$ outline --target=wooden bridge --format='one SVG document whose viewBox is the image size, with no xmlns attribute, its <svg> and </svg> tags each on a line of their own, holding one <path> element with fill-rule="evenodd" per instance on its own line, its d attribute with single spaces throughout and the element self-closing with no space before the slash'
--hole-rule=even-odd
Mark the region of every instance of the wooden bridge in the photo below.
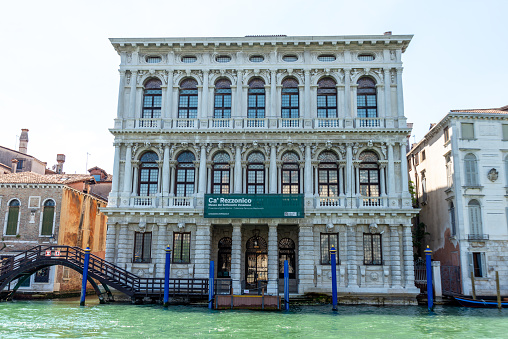
<svg viewBox="0 0 508 339">
<path fill-rule="evenodd" d="M 0 261 L 0 300 L 11 300 L 14 294 L 22 283 L 38 270 L 51 266 L 58 265 L 65 266 L 83 274 L 85 251 L 79 247 L 63 246 L 45 246 L 39 245 L 17 255 L 9 257 Z M 162 300 L 164 293 L 164 278 L 142 278 L 103 259 L 94 255 L 90 255 L 88 274 L 88 280 L 94 289 L 101 303 L 114 299 L 109 286 L 131 297 L 133 301 L 149 298 L 153 300 Z M 208 279 L 170 279 L 169 286 L 170 297 L 208 298 Z M 11 290 L 3 291 L 12 281 L 18 279 L 17 283 Z M 97 282 L 101 284 L 104 291 L 102 291 Z"/>
</svg>

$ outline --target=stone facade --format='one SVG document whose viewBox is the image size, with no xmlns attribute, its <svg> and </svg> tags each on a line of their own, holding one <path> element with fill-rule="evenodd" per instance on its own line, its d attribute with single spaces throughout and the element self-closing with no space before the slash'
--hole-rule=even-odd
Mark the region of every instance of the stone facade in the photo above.
<svg viewBox="0 0 508 339">
<path fill-rule="evenodd" d="M 40 175 L 33 173 L 19 173 L 0 176 L 0 224 L 2 228 L 2 239 L 0 243 L 0 254 L 1 258 L 12 256 L 38 245 L 60 245 L 77 246 L 83 248 L 90 247 L 93 254 L 104 257 L 105 251 L 107 218 L 99 209 L 107 205 L 107 200 L 98 198 L 87 193 L 94 180 L 92 176 L 84 175 Z M 20 287 L 20 291 L 35 292 L 79 291 L 81 286 L 81 274 L 60 266 L 53 266 L 41 276 L 39 272 L 31 276 L 29 285 Z M 53 224 L 49 232 L 43 232 L 43 218 L 47 202 L 52 202 L 49 207 L 53 212 L 52 220 Z M 15 232 L 8 231 L 8 221 L 12 205 L 17 211 L 17 227 Z M 14 201 L 18 202 L 17 206 L 13 206 Z"/>
<path fill-rule="evenodd" d="M 508 244 L 508 106 L 498 109 L 452 110 L 438 123 L 433 125 L 422 141 L 413 146 L 408 155 L 408 161 L 411 179 L 415 185 L 417 201 L 421 210 L 418 221 L 424 223 L 429 234 L 423 242 L 423 247 L 429 246 L 433 253 L 433 259 L 441 262 L 442 266 L 460 267 L 460 274 L 457 279 L 458 292 L 471 295 L 471 271 L 475 274 L 476 294 L 481 295 L 495 295 L 495 271 L 499 272 L 502 294 L 508 294 L 508 270 L 506 266 Z M 443 287 L 450 282 L 443 281 Z"/>
<path fill-rule="evenodd" d="M 324 240 L 338 239 L 339 261 L 337 268 L 340 293 L 402 295 L 412 299 L 415 294 L 411 236 L 411 218 L 414 214 L 407 185 L 406 138 L 409 133 L 403 107 L 401 56 L 412 36 L 377 35 L 340 37 L 293 37 L 279 36 L 231 38 L 110 39 L 121 58 L 118 112 L 111 132 L 115 137 L 114 177 L 107 210 L 108 224 L 106 259 L 137 274 L 148 277 L 163 277 L 165 245 L 190 244 L 189 256 L 172 264 L 171 276 L 177 278 L 207 278 L 209 261 L 231 260 L 219 278 L 231 278 L 235 294 L 253 287 L 253 282 L 267 282 L 266 292 L 276 294 L 279 280 L 279 263 L 283 254 L 293 258 L 291 289 L 296 293 L 331 292 L 330 264 L 322 263 L 322 252 L 328 253 Z M 287 189 L 304 197 L 304 218 L 242 218 L 204 218 L 204 196 L 217 190 L 218 154 L 225 160 L 221 164 L 227 173 L 221 172 L 222 193 L 246 194 L 254 190 L 266 194 L 283 194 Z M 324 187 L 317 179 L 324 169 L 326 155 L 335 177 L 325 182 L 336 190 L 332 193 L 323 193 Z M 368 154 L 372 161 L 372 191 L 363 191 Z M 367 104 L 360 100 L 367 91 L 375 99 Z M 254 154 L 258 160 L 259 174 L 254 174 Z M 334 97 L 322 108 L 324 95 Z M 231 98 L 231 105 L 224 105 L 223 96 Z M 250 245 L 257 250 L 248 255 Z M 149 237 L 152 242 L 139 245 Z M 287 183 L 289 170 L 292 186 Z"/>
</svg>

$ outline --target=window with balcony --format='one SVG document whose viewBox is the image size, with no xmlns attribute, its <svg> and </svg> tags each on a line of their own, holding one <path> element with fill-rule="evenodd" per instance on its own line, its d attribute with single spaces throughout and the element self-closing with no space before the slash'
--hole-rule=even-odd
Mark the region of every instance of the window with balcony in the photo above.
<svg viewBox="0 0 508 339">
<path fill-rule="evenodd" d="M 178 233 L 174 232 L 173 235 L 173 263 L 182 264 L 186 264 L 190 263 L 190 252 L 191 234 L 190 232 L 184 233 Z"/>
<path fill-rule="evenodd" d="M 154 152 L 149 151 L 143 154 L 140 159 L 139 180 L 138 188 L 139 196 L 152 196 L 158 194 L 158 185 L 159 167 L 157 161 L 159 160 L 158 155 Z"/>
<path fill-rule="evenodd" d="M 293 78 L 286 78 L 282 83 L 282 97 L 281 104 L 282 108 L 281 117 L 285 119 L 292 118 L 299 118 L 299 94 L 298 81 Z"/>
<path fill-rule="evenodd" d="M 215 84 L 214 112 L 214 119 L 231 119 L 232 94 L 231 87 L 231 83 L 229 79 L 218 79 Z"/>
<path fill-rule="evenodd" d="M 383 265 L 382 256 L 382 251 L 381 234 L 364 233 L 363 237 L 364 253 L 364 265 Z"/>
<path fill-rule="evenodd" d="M 287 259 L 288 263 L 288 273 L 289 279 L 296 279 L 296 263 L 295 248 L 295 244 L 293 240 L 289 238 L 284 238 L 279 241 L 279 278 L 284 278 L 284 263 Z"/>
<path fill-rule="evenodd" d="M 143 102 L 142 119 L 156 119 L 161 117 L 162 90 L 161 88 L 162 82 L 158 79 L 153 79 L 153 78 L 146 81 L 144 87 L 144 95 Z"/>
<path fill-rule="evenodd" d="M 41 230 L 40 236 L 52 236 L 53 234 L 54 219 L 55 209 L 55 201 L 51 199 L 49 199 L 44 202 Z"/>
<path fill-rule="evenodd" d="M 469 240 L 483 240 L 484 238 L 482 222 L 481 209 L 480 203 L 474 199 L 469 201 L 468 205 L 469 219 L 470 229 Z"/>
<path fill-rule="evenodd" d="M 219 240 L 218 246 L 217 275 L 218 278 L 230 278 L 231 266 L 232 241 L 231 237 L 224 237 Z"/>
<path fill-rule="evenodd" d="M 359 159 L 361 161 L 359 169 L 360 194 L 363 196 L 372 197 L 380 197 L 380 188 L 379 171 L 378 158 L 377 154 L 371 151 L 365 151 L 360 154 Z"/>
<path fill-rule="evenodd" d="M 248 194 L 264 194 L 265 190 L 265 164 L 264 166 L 265 159 L 264 155 L 260 152 L 252 152 L 247 159 L 247 181 L 246 185 Z"/>
<path fill-rule="evenodd" d="M 197 119 L 198 100 L 198 96 L 197 81 L 193 79 L 189 78 L 182 81 L 180 85 L 179 96 L 178 114 L 178 118 L 183 119 Z"/>
<path fill-rule="evenodd" d="M 321 264 L 324 265 L 331 265 L 331 259 L 330 250 L 332 246 L 337 250 L 336 259 L 336 263 L 339 264 L 338 249 L 338 233 L 320 233 L 320 242 Z"/>
<path fill-rule="evenodd" d="M 361 77 L 357 82 L 358 87 L 357 90 L 357 116 L 360 118 L 373 118 L 377 117 L 377 103 L 376 84 L 372 78 L 366 77 Z"/>
<path fill-rule="evenodd" d="M 320 197 L 338 197 L 339 193 L 339 171 L 337 163 L 338 159 L 335 153 L 329 151 L 325 151 L 320 153 L 318 157 L 319 162 L 318 169 L 318 188 Z"/>
<path fill-rule="evenodd" d="M 466 186 L 479 186 L 478 176 L 477 161 L 475 154 L 469 153 L 464 158 L 465 183 Z"/>
<path fill-rule="evenodd" d="M 299 162 L 299 158 L 297 154 L 293 152 L 286 152 L 282 157 L 282 167 L 281 171 L 282 179 L 281 177 L 282 189 L 282 194 L 298 194 L 300 191 L 300 181 L 299 179 L 300 175 Z"/>
<path fill-rule="evenodd" d="M 230 157 L 228 153 L 224 152 L 220 152 L 213 156 L 212 193 L 215 194 L 230 194 Z"/>
<path fill-rule="evenodd" d="M 318 81 L 317 98 L 317 114 L 318 118 L 337 118 L 337 94 L 336 83 L 333 79 L 329 77 L 325 77 Z"/>
<path fill-rule="evenodd" d="M 250 119 L 265 119 L 265 84 L 263 80 L 259 78 L 255 78 L 249 81 L 248 98 L 248 108 L 247 117 Z M 256 126 L 247 126 L 250 127 L 258 127 Z"/>
<path fill-rule="evenodd" d="M 19 200 L 15 199 L 14 199 L 9 202 L 7 221 L 5 232 L 5 235 L 16 235 L 18 230 L 19 215 L 20 209 L 20 204 Z"/>
<path fill-rule="evenodd" d="M 133 262 L 138 263 L 147 263 L 151 262 L 151 252 L 152 232 L 135 232 L 134 247 L 134 253 Z"/>
<path fill-rule="evenodd" d="M 176 180 L 175 184 L 176 186 L 176 197 L 186 197 L 194 195 L 195 185 L 195 169 L 194 165 L 195 157 L 193 153 L 189 151 L 184 151 L 179 155 L 177 159 Z"/>
</svg>

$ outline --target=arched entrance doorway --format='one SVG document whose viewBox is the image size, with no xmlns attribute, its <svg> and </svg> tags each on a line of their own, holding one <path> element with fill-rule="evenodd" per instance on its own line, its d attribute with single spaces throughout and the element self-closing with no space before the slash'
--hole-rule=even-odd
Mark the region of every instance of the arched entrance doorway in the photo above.
<svg viewBox="0 0 508 339">
<path fill-rule="evenodd" d="M 232 238 L 228 237 L 223 237 L 225 238 L 220 239 L 218 245 L 218 254 L 217 275 L 218 278 L 230 278 L 231 264 Z"/>
<path fill-rule="evenodd" d="M 246 280 L 245 289 L 254 289 L 258 287 L 260 283 L 267 283 L 268 279 L 268 271 L 267 248 L 267 244 L 265 239 L 259 236 L 254 236 L 249 239 L 246 244 L 246 253 L 245 278 Z"/>
</svg>

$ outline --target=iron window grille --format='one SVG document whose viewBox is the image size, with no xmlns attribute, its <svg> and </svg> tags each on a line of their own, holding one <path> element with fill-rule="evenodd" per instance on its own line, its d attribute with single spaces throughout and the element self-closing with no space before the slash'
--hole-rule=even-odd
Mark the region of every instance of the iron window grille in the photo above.
<svg viewBox="0 0 508 339">
<path fill-rule="evenodd" d="M 138 263 L 151 263 L 151 252 L 152 232 L 135 232 L 134 251 L 133 262 Z"/>
<path fill-rule="evenodd" d="M 190 263 L 190 257 L 191 235 L 189 231 L 184 233 L 173 233 L 173 263 L 186 264 Z"/>
<path fill-rule="evenodd" d="M 288 273 L 289 279 L 296 279 L 296 273 L 295 266 L 296 268 L 295 244 L 293 240 L 289 238 L 284 238 L 279 241 L 279 278 L 284 278 L 284 261 L 287 260 L 288 262 Z"/>
<path fill-rule="evenodd" d="M 382 249 L 381 234 L 364 233 L 363 239 L 364 249 L 364 265 L 383 265 L 382 256 Z"/>
<path fill-rule="evenodd" d="M 320 239 L 321 265 L 331 265 L 331 259 L 330 250 L 333 246 L 337 251 L 336 260 L 337 264 L 339 263 L 338 250 L 338 233 L 320 233 Z"/>
</svg>

